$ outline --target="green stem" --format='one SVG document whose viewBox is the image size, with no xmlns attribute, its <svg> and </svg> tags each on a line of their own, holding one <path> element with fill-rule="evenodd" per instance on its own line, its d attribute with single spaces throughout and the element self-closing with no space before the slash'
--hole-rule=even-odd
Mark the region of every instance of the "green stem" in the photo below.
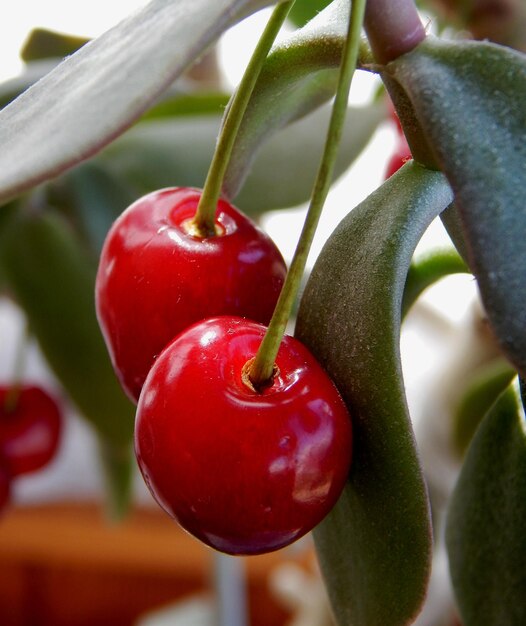
<svg viewBox="0 0 526 626">
<path fill-rule="evenodd" d="M 260 388 L 271 380 L 274 372 L 274 364 L 300 284 L 311 246 L 321 214 L 322 209 L 331 186 L 335 162 L 344 125 L 350 87 L 357 64 L 360 46 L 360 37 L 366 0 L 354 0 L 352 3 L 347 37 L 343 52 L 337 90 L 323 154 L 302 232 L 284 285 L 267 331 L 250 369 L 250 379 L 255 388 Z"/>
<path fill-rule="evenodd" d="M 7 414 L 15 410 L 22 387 L 23 376 L 26 368 L 26 359 L 29 340 L 29 329 L 26 321 L 23 328 L 21 335 L 18 339 L 14 360 L 13 370 L 9 388 L 5 396 L 3 409 Z"/>
<path fill-rule="evenodd" d="M 215 221 L 216 207 L 220 196 L 223 179 L 238 130 L 261 69 L 273 43 L 282 26 L 293 3 L 293 0 L 279 3 L 275 8 L 255 49 L 240 83 L 229 104 L 201 196 L 192 225 L 192 233 L 202 237 L 207 237 L 216 235 Z"/>
</svg>

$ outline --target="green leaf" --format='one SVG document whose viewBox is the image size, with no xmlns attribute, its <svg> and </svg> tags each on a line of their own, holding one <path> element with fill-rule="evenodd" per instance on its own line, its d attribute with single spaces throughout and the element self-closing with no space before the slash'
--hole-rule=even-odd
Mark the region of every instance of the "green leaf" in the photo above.
<svg viewBox="0 0 526 626">
<path fill-rule="evenodd" d="M 416 615 L 425 596 L 432 550 L 428 498 L 415 446 L 404 389 L 399 346 L 402 296 L 412 255 L 421 235 L 434 218 L 451 202 L 450 188 L 442 175 L 409 162 L 344 219 L 325 245 L 315 265 L 301 301 L 296 330 L 297 336 L 306 343 L 334 380 L 350 410 L 354 432 L 353 459 L 349 481 L 336 507 L 313 532 L 321 566 L 338 624 L 395 626 L 409 623 Z"/>
<path fill-rule="evenodd" d="M 275 133 L 293 121 L 304 116 L 331 98 L 335 92 L 338 69 L 345 40 L 349 11 L 349 0 L 336 0 L 305 27 L 295 32 L 272 49 L 262 69 L 248 105 L 233 148 L 223 185 L 223 192 L 226 197 L 235 198 L 249 172 L 259 147 Z"/>
<path fill-rule="evenodd" d="M 303 26 L 313 18 L 329 4 L 330 4 L 331 0 L 298 0 L 293 5 L 289 13 L 288 18 L 297 26 Z"/>
<path fill-rule="evenodd" d="M 269 4 L 271 0 L 180 0 L 153 0 L 147 5 L 69 57 L 0 112 L 0 203 L 39 183 L 51 178 L 98 151 L 127 128 L 146 111 L 182 72 L 214 41 L 229 27 L 249 14 Z"/>
<path fill-rule="evenodd" d="M 74 53 L 89 41 L 88 38 L 65 34 L 53 31 L 43 28 L 35 28 L 29 34 L 20 52 L 21 59 L 26 62 L 54 58 L 54 59 L 65 57 Z"/>
<path fill-rule="evenodd" d="M 259 150 L 241 190 L 235 199 L 236 204 L 247 213 L 257 214 L 268 210 L 296 206 L 309 200 L 321 158 L 330 116 L 330 107 L 324 107 L 294 122 L 270 138 Z M 381 101 L 362 107 L 350 107 L 347 113 L 335 169 L 335 179 L 345 172 L 366 146 L 379 124 L 385 117 L 385 106 Z"/>
<path fill-rule="evenodd" d="M 118 444 L 99 436 L 99 455 L 105 481 L 106 494 L 108 494 L 106 510 L 106 516 L 110 522 L 118 522 L 124 519 L 128 512 L 132 500 L 133 472 L 135 465 L 135 458 L 133 452 L 133 446 L 130 442 L 122 444 Z"/>
<path fill-rule="evenodd" d="M 448 515 L 446 536 L 452 580 L 463 623 L 467 626 L 519 626 L 526 623 L 526 571 L 524 564 L 526 557 L 526 499 L 526 438 L 524 416 L 516 388 L 511 388 L 502 395 L 482 422 L 470 447 L 451 501 Z"/>
<path fill-rule="evenodd" d="M 114 175 L 127 181 L 140 194 L 175 184 L 183 186 L 202 186 L 210 164 L 220 124 L 219 116 L 202 116 L 152 121 L 139 124 L 112 144 L 96 158 L 96 162 Z M 291 124 L 268 140 L 261 148 L 241 191 L 235 199 L 235 204 L 244 212 L 255 215 L 273 209 L 295 206 L 309 199 L 322 150 L 330 111 L 323 108 Z M 380 102 L 364 107 L 349 108 L 336 169 L 336 175 L 343 173 L 360 153 L 384 117 L 384 107 Z"/>
<path fill-rule="evenodd" d="M 429 287 L 439 280 L 451 274 L 464 273 L 470 273 L 463 259 L 453 247 L 448 249 L 440 249 L 429 251 L 413 260 L 410 266 L 404 290 L 402 305 L 402 318 L 406 315 L 408 311 L 422 293 Z"/>
<path fill-rule="evenodd" d="M 0 243 L 0 258 L 11 291 L 26 314 L 30 326 L 50 366 L 81 413 L 103 437 L 116 444 L 130 443 L 133 434 L 134 406 L 124 395 L 115 377 L 95 315 L 94 298 L 95 265 L 64 220 L 50 210 L 31 207 L 31 210 L 19 210 L 11 219 L 3 221 Z"/>
<path fill-rule="evenodd" d="M 30 63 L 24 69 L 21 74 L 17 76 L 0 83 L 0 108 L 4 107 L 32 85 L 41 79 L 53 69 L 57 65 L 56 61 L 43 60 Z"/>
<path fill-rule="evenodd" d="M 463 455 L 467 449 L 480 423 L 490 408 L 509 385 L 517 374 L 504 359 L 498 358 L 478 368 L 467 383 L 466 388 L 453 417 L 453 442 L 459 453 Z"/>
<path fill-rule="evenodd" d="M 443 42 L 429 38 L 424 43 L 384 68 L 387 76 L 396 81 L 409 97 L 417 118 L 441 168 L 451 184 L 467 250 L 467 261 L 477 280 L 485 309 L 502 349 L 520 373 L 526 375 L 526 308 L 523 301 L 526 288 L 526 208 L 523 191 L 526 183 L 526 55 L 490 43 L 472 42 Z"/>
<path fill-rule="evenodd" d="M 61 208 L 74 224 L 76 229 L 82 236 L 86 243 L 86 247 L 93 253 L 93 258 L 98 260 L 101 249 L 107 234 L 113 222 L 136 198 L 135 190 L 113 175 L 93 161 L 89 161 L 71 170 L 60 179 L 59 184 L 50 184 L 49 195 L 55 200 L 61 200 Z M 58 193 L 61 197 L 54 198 Z"/>
<path fill-rule="evenodd" d="M 192 116 L 205 115 L 217 115 L 222 114 L 228 103 L 230 98 L 229 94 L 218 92 L 205 92 L 197 91 L 194 93 L 182 92 L 174 97 L 165 99 L 160 102 L 142 116 L 141 120 L 149 120 L 170 117 Z"/>
</svg>

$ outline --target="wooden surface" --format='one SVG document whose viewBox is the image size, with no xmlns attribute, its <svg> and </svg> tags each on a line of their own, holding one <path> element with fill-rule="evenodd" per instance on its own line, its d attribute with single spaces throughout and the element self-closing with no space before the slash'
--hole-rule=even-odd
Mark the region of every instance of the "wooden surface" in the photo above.
<svg viewBox="0 0 526 626">
<path fill-rule="evenodd" d="M 0 626 L 131 626 L 141 614 L 196 593 L 209 591 L 212 552 L 182 531 L 161 511 L 147 509 L 137 510 L 121 525 L 109 525 L 98 505 L 66 503 L 10 509 L 0 521 Z M 251 614 L 251 626 L 283 626 L 288 615 L 268 591 L 268 575 L 272 568 L 283 562 L 283 553 L 246 558 L 249 585 L 249 603 Z"/>
</svg>

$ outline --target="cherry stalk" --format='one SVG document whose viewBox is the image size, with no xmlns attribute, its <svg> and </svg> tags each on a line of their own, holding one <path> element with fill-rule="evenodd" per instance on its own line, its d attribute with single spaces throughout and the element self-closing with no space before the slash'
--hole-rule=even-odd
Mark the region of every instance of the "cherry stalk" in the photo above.
<svg viewBox="0 0 526 626">
<path fill-rule="evenodd" d="M 255 388 L 262 388 L 272 379 L 275 361 L 297 293 L 324 204 L 332 182 L 334 167 L 342 134 L 351 83 L 358 61 L 361 31 L 365 9 L 366 0 L 355 0 L 351 7 L 347 37 L 343 52 L 339 78 L 325 145 L 306 218 L 290 268 L 268 329 L 249 371 L 249 377 Z"/>
<path fill-rule="evenodd" d="M 190 228 L 192 234 L 203 237 L 215 236 L 216 232 L 215 216 L 217 203 L 220 196 L 224 175 L 230 159 L 230 155 L 246 108 L 264 62 L 291 8 L 293 1 L 287 1 L 277 5 L 272 14 L 255 49 L 240 83 L 229 104 L 204 186 L 202 195 L 194 218 Z"/>
</svg>

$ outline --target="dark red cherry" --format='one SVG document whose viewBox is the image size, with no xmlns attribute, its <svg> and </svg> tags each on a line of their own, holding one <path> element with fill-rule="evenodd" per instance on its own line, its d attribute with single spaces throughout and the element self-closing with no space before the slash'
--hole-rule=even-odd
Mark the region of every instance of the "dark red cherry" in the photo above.
<svg viewBox="0 0 526 626">
<path fill-rule="evenodd" d="M 52 460 L 56 453 L 60 439 L 62 420 L 61 412 L 55 399 L 40 387 L 28 385 L 14 391 L 12 398 L 7 397 L 12 391 L 11 386 L 0 386 L 0 453 L 10 475 L 14 477 L 41 469 Z"/>
<path fill-rule="evenodd" d="M 160 506 L 190 533 L 211 547 L 230 554 L 259 554 L 286 546 L 308 532 L 323 519 L 335 504 L 346 481 L 351 457 L 351 423 L 347 409 L 335 386 L 308 350 L 292 337 L 284 337 L 276 361 L 276 373 L 272 384 L 257 391 L 246 382 L 246 365 L 254 356 L 265 332 L 265 327 L 249 320 L 227 316 L 212 318 L 194 325 L 178 336 L 160 355 L 147 378 L 137 409 L 135 444 L 138 463 L 146 483 Z"/>
<path fill-rule="evenodd" d="M 285 263 L 275 244 L 248 218 L 226 201 L 219 200 L 216 217 L 217 235 L 205 238 L 194 236 L 189 232 L 189 225 L 195 213 L 201 194 L 200 190 L 189 188 L 169 188 L 149 194 L 135 202 L 118 218 L 108 234 L 101 256 L 96 283 L 97 314 L 117 375 L 131 399 L 137 400 L 147 374 L 158 354 L 180 332 L 193 323 L 210 316 L 228 314 L 246 317 L 267 324 L 270 319 L 286 274 Z"/>
<path fill-rule="evenodd" d="M 8 469 L 4 459 L 0 456 L 0 516 L 9 504 L 11 499 L 11 476 Z"/>
</svg>

